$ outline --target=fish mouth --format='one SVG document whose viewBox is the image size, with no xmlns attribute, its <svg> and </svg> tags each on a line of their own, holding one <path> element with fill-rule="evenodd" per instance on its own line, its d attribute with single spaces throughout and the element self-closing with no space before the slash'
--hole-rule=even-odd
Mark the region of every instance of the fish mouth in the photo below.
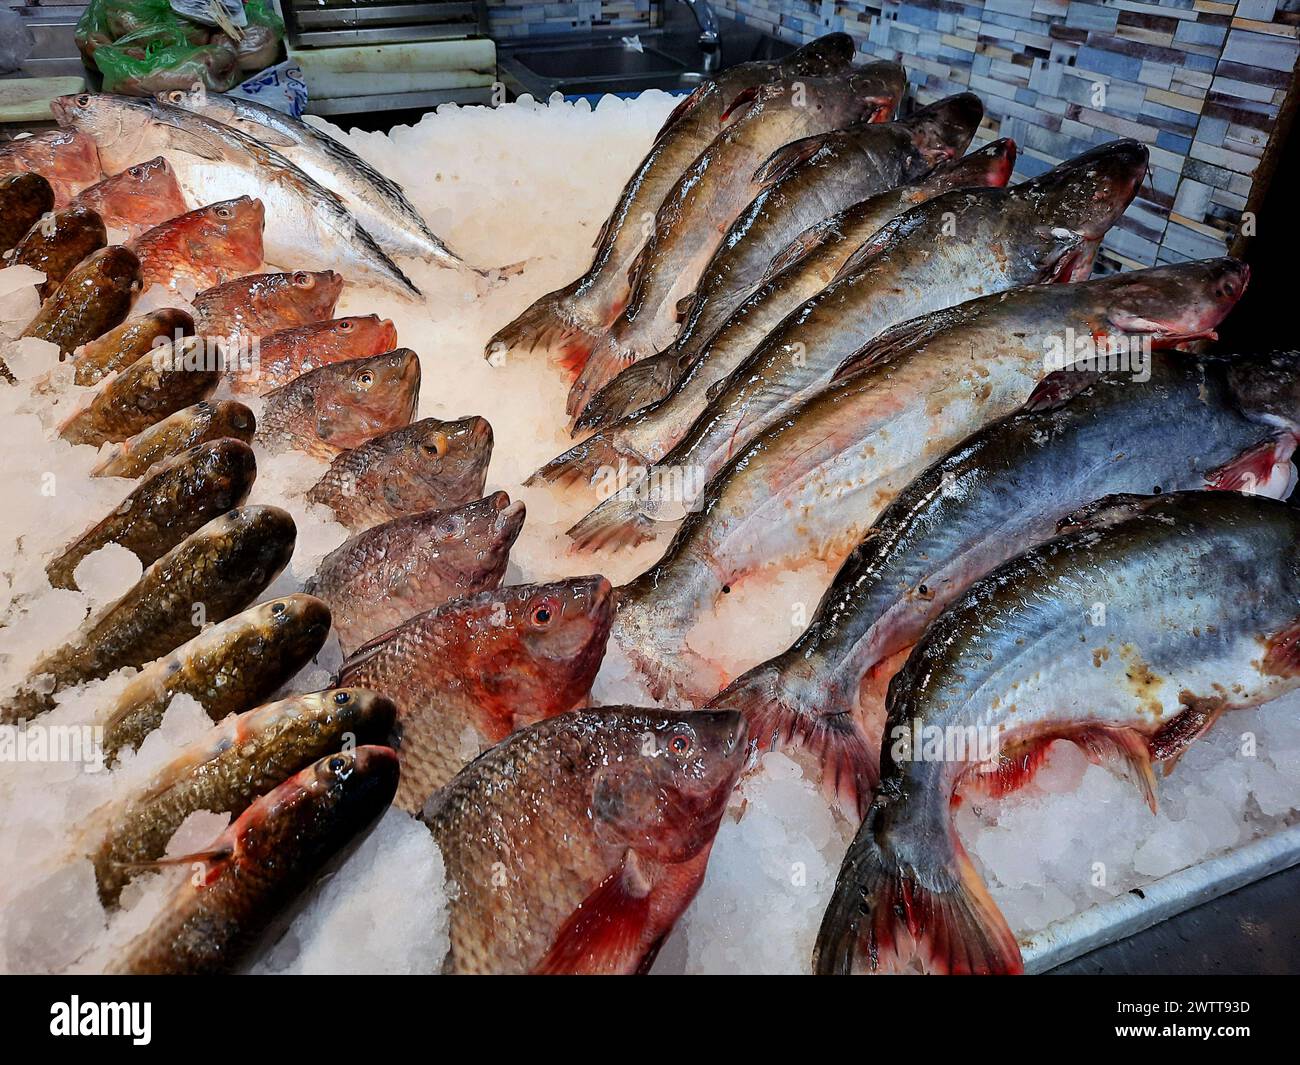
<svg viewBox="0 0 1300 1065">
<path fill-rule="evenodd" d="M 510 503 L 507 496 L 507 505 L 499 510 L 495 524 L 495 531 L 500 544 L 512 544 L 521 530 L 526 516 L 526 507 L 524 501 L 520 500 Z"/>
</svg>

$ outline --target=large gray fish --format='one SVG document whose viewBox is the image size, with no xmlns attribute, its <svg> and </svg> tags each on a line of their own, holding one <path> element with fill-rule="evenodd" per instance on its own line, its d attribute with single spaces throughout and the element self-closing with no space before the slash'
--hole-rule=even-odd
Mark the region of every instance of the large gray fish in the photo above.
<svg viewBox="0 0 1300 1065">
<path fill-rule="evenodd" d="M 656 215 L 654 232 L 636 260 L 632 290 L 625 308 L 596 345 L 571 390 L 566 411 L 576 419 L 591 396 L 628 364 L 664 349 L 676 338 L 679 326 L 676 304 L 691 292 L 731 224 L 762 189 L 768 175 L 764 160 L 790 142 L 864 122 L 882 122 L 891 118 L 907 83 L 904 71 L 897 63 L 874 63 L 837 77 L 787 79 L 752 90 L 730 106 L 744 110 L 696 159 L 667 194 Z"/>
<path fill-rule="evenodd" d="M 629 707 L 602 707 L 557 716 L 524 729 L 477 759 L 431 798 L 422 817 L 439 845 L 450 881 L 462 886 L 450 903 L 450 949 L 443 971 L 460 974 L 612 974 L 645 972 L 703 881 L 713 840 L 748 751 L 744 719 L 731 712 L 677 712 Z"/>
<path fill-rule="evenodd" d="M 1135 379 L 1132 369 L 1096 374 L 1073 369 L 1049 376 L 1024 408 L 968 437 L 920 474 L 887 507 L 835 577 L 807 629 L 790 649 L 738 678 L 710 704 L 743 711 L 761 742 L 790 742 L 811 749 L 822 759 L 827 786 L 858 814 L 869 799 L 883 719 L 881 695 L 893 669 L 930 624 L 966 587 L 1008 558 L 1053 535 L 1058 519 L 1103 495 L 1216 487 L 1285 496 L 1291 486 L 1289 456 L 1300 433 L 1300 401 L 1280 420 L 1260 392 L 1285 367 L 1291 379 L 1270 398 L 1299 400 L 1300 367 L 1293 356 L 1241 356 L 1233 365 L 1180 353 L 1154 353 L 1147 362 L 1150 380 Z M 1060 389 L 1082 389 L 1062 399 Z"/>
<path fill-rule="evenodd" d="M 685 634 L 731 584 L 762 566 L 800 557 L 839 561 L 858 543 L 885 504 L 920 470 L 987 421 L 1010 413 L 1029 397 L 1044 372 L 1054 345 L 1067 335 L 1142 339 L 1164 345 L 1208 334 L 1240 297 L 1245 274 L 1225 259 L 1109 276 L 1073 284 L 1030 286 L 978 299 L 905 324 L 881 337 L 877 344 L 892 358 L 865 348 L 866 368 L 839 380 L 794 409 L 749 444 L 705 489 L 660 562 L 619 592 L 620 604 L 613 636 L 649 679 L 656 694 L 672 686 L 691 699 L 710 698 L 722 686 L 716 670 L 688 650 Z"/>
<path fill-rule="evenodd" d="M 224 95 L 173 90 L 159 95 L 160 102 L 192 112 L 235 129 L 279 153 L 321 185 L 336 192 L 357 219 L 387 254 L 422 258 L 443 267 L 488 273 L 470 266 L 433 233 L 417 209 L 409 202 L 401 186 L 384 176 L 341 142 L 299 119 L 247 99 Z"/>
<path fill-rule="evenodd" d="M 505 574 L 511 548 L 522 527 L 525 514 L 523 502 L 511 503 L 507 493 L 501 492 L 456 509 L 423 511 L 397 518 L 359 533 L 326 556 L 305 589 L 328 603 L 344 655 L 411 618 L 455 598 L 498 586 Z"/>
<path fill-rule="evenodd" d="M 966 188 L 934 197 L 894 220 L 855 252 L 832 283 L 788 315 L 718 388 L 689 432 L 657 464 L 663 469 L 691 470 L 702 485 L 761 433 L 831 379 L 839 366 L 892 325 L 984 295 L 1049 280 L 1075 280 L 1088 274 L 1098 241 L 1126 209 L 1146 170 L 1147 149 L 1134 141 L 1118 141 L 1099 147 L 1013 188 Z M 657 503 L 634 486 L 608 500 L 575 527 L 572 533 L 582 546 L 627 545 L 662 533 L 668 526 L 656 519 Z M 656 470 L 646 473 L 653 484 Z"/>
<path fill-rule="evenodd" d="M 621 458 L 638 467 L 658 462 L 689 430 L 719 386 L 771 331 L 789 314 L 831 282 L 855 250 L 891 220 L 931 198 L 955 188 L 1005 185 L 1012 173 L 1016 152 L 1013 143 L 1002 139 L 949 164 L 935 168 L 919 182 L 881 192 L 805 231 L 770 264 L 771 276 L 737 308 L 707 342 L 687 360 L 678 358 L 676 346 L 627 368 L 596 397 L 586 410 L 595 419 L 628 411 L 625 417 L 576 445 L 537 472 L 540 479 L 563 484 L 591 476 L 600 465 L 616 466 Z"/>
<path fill-rule="evenodd" d="M 260 200 L 265 208 L 264 248 L 266 260 L 284 268 L 336 269 L 352 280 L 386 286 L 415 297 L 421 293 L 384 252 L 333 191 L 321 185 L 280 154 L 238 130 L 196 114 L 154 100 L 105 94 L 82 94 L 57 98 L 50 106 L 59 124 L 89 134 L 97 145 L 101 162 L 112 174 L 157 156 L 169 162 L 189 203 L 210 204 L 246 196 Z"/>
<path fill-rule="evenodd" d="M 1186 492 L 1097 506 L 1073 530 L 1006 562 L 969 589 L 937 620 L 890 685 L 880 787 L 845 859 L 818 937 L 813 967 L 821 974 L 876 970 L 913 955 L 939 972 L 1014 973 L 1023 970 L 1019 947 L 956 835 L 949 807 L 963 781 L 1003 794 L 1033 775 L 1051 741 L 1073 740 L 1095 760 L 1116 759 L 1156 808 L 1155 761 L 1171 764 L 1226 711 L 1264 703 L 1300 686 L 1300 512 L 1278 501 L 1229 492 Z M 944 743 L 959 731 L 973 743 Z M 939 757 L 928 756 L 937 738 Z"/>
<path fill-rule="evenodd" d="M 71 686 L 104 677 L 125 666 L 139 667 L 165 655 L 193 636 L 206 622 L 219 622 L 247 607 L 288 563 L 297 533 L 290 514 L 270 506 L 247 506 L 212 520 L 151 565 L 122 597 L 92 617 L 66 644 L 41 656 L 15 694 L 0 702 L 0 723 L 9 723 L 53 709 L 53 694 Z"/>
<path fill-rule="evenodd" d="M 576 374 L 585 363 L 598 336 L 621 313 L 630 292 L 629 267 L 651 234 L 655 213 L 680 176 L 722 130 L 724 113 L 741 92 L 785 77 L 832 74 L 849 66 L 856 46 L 848 36 L 838 32 L 817 39 L 781 61 L 745 63 L 729 69 L 699 86 L 669 116 L 644 160 L 626 184 L 615 207 L 596 238 L 594 259 L 589 269 L 573 282 L 540 298 L 494 336 L 485 349 L 487 355 L 541 345 L 556 349 Z"/>
</svg>

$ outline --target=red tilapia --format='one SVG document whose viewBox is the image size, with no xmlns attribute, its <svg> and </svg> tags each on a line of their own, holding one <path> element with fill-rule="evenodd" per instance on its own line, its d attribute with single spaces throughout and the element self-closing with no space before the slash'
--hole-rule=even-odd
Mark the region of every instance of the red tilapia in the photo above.
<svg viewBox="0 0 1300 1065">
<path fill-rule="evenodd" d="M 225 337 L 237 341 L 259 338 L 290 328 L 330 319 L 342 290 L 343 278 L 332 271 L 297 271 L 293 272 L 256 274 L 239 278 L 199 292 L 193 299 L 197 331 L 200 335 Z"/>
<path fill-rule="evenodd" d="M 134 165 L 87 188 L 76 197 L 75 202 L 96 211 L 107 225 L 127 231 L 130 236 L 135 236 L 189 210 L 172 169 L 163 157 L 158 157 Z"/>
<path fill-rule="evenodd" d="M 145 232 L 127 244 L 141 259 L 144 288 L 159 284 L 175 290 L 187 282 L 200 290 L 252 272 L 262 265 L 264 210 L 261 200 L 241 197 L 205 206 L 173 218 Z"/>
<path fill-rule="evenodd" d="M 232 374 L 229 382 L 233 393 L 262 394 L 285 385 L 308 371 L 327 364 L 376 355 L 393 350 L 397 343 L 396 329 L 391 321 L 373 315 L 346 317 L 289 328 L 261 339 L 253 372 Z"/>
<path fill-rule="evenodd" d="M 103 173 L 94 139 L 77 131 L 61 129 L 42 132 L 35 135 L 6 142 L 0 145 L 0 177 L 25 172 L 40 173 L 55 190 L 55 207 L 64 207 L 84 189 L 100 180 Z"/>
</svg>

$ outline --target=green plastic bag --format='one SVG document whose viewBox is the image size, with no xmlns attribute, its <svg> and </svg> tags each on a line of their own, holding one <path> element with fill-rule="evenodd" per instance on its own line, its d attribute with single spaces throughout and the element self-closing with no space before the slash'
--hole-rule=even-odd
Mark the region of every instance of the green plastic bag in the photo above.
<svg viewBox="0 0 1300 1065">
<path fill-rule="evenodd" d="M 222 42 L 194 45 L 184 29 L 164 27 L 154 29 L 142 29 L 96 49 L 94 56 L 95 63 L 103 75 L 103 91 L 128 95 L 147 96 L 175 89 L 186 90 L 199 83 L 210 91 L 225 92 L 241 79 L 237 53 L 232 43 L 223 37 Z"/>
<path fill-rule="evenodd" d="M 108 27 L 104 0 L 90 0 L 86 8 L 76 25 L 74 35 L 77 46 L 85 62 L 93 65 L 93 56 L 99 46 L 111 43 L 112 37 Z"/>
</svg>

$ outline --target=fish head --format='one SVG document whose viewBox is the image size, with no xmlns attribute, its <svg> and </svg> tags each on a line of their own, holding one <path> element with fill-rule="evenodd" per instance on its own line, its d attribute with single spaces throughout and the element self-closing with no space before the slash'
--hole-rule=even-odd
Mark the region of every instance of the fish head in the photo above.
<svg viewBox="0 0 1300 1065">
<path fill-rule="evenodd" d="M 459 501 L 473 499 L 481 494 L 493 449 L 493 434 L 490 424 L 482 417 L 473 416 L 453 421 L 443 421 L 431 418 L 422 420 L 401 465 L 405 467 L 399 477 L 386 479 L 385 495 L 401 494 L 401 482 L 408 473 L 416 483 L 413 487 L 417 493 L 433 488 L 440 498 Z"/>
<path fill-rule="evenodd" d="M 57 123 L 66 130 L 73 130 L 83 135 L 96 151 L 97 162 L 101 159 L 109 169 L 120 169 L 111 165 L 114 160 L 124 160 L 133 154 L 138 158 L 147 135 L 145 118 L 133 103 L 125 98 L 110 94 L 81 93 L 57 97 L 49 105 Z"/>
<path fill-rule="evenodd" d="M 265 275 L 267 282 L 249 293 L 255 302 L 281 303 L 292 309 L 294 319 L 304 323 L 329 319 L 341 294 L 343 283 L 342 276 L 332 271 L 321 271 L 296 271 L 289 273 Z"/>
<path fill-rule="evenodd" d="M 316 431 L 321 439 L 340 449 L 355 448 L 382 433 L 407 425 L 413 416 L 417 402 L 421 376 L 418 356 L 411 349 L 401 348 L 383 354 L 331 364 L 315 370 L 315 413 Z"/>
<path fill-rule="evenodd" d="M 328 636 L 333 621 L 328 605 L 314 596 L 303 593 L 296 593 L 255 606 L 257 630 L 266 635 L 268 642 L 285 648 L 291 657 L 312 656 L 319 650 Z"/>
<path fill-rule="evenodd" d="M 188 209 L 173 170 L 165 158 L 159 156 L 131 166 L 118 175 L 119 187 L 115 190 L 128 199 L 124 206 L 130 212 L 132 217 L 164 219 L 185 213 Z"/>
<path fill-rule="evenodd" d="M 1233 357 L 1228 364 L 1227 378 L 1238 408 L 1248 417 L 1264 424 L 1283 429 L 1300 438 L 1300 351 L 1292 349 Z"/>
<path fill-rule="evenodd" d="M 824 35 L 804 45 L 781 60 L 778 65 L 781 76 L 791 77 L 804 76 L 823 76 L 843 70 L 851 64 L 857 46 L 850 35 L 839 32 Z"/>
<path fill-rule="evenodd" d="M 947 97 L 917 111 L 900 122 L 911 134 L 913 143 L 923 159 L 932 167 L 958 158 L 966 149 L 983 117 L 984 109 L 981 100 L 974 93 L 963 93 Z"/>
<path fill-rule="evenodd" d="M 225 510 L 238 506 L 246 497 L 256 476 L 256 459 L 251 447 L 245 442 L 232 438 L 222 438 L 194 445 L 167 464 L 169 469 L 185 468 L 188 481 L 195 485 L 204 480 L 208 484 L 213 505 Z"/>
<path fill-rule="evenodd" d="M 1106 279 L 1102 319 L 1099 331 L 1148 336 L 1154 346 L 1165 347 L 1198 339 L 1215 337 L 1215 329 L 1242 296 L 1249 281 L 1250 268 L 1240 260 L 1225 257 L 1120 274 Z"/>
<path fill-rule="evenodd" d="M 315 693 L 327 711 L 341 740 L 350 733 L 358 744 L 389 744 L 393 739 L 397 713 L 396 705 L 386 696 L 364 688 L 343 687 Z"/>
<path fill-rule="evenodd" d="M 827 78 L 828 83 L 841 82 L 844 87 L 838 91 L 832 90 L 828 95 L 827 103 L 832 109 L 832 114 L 842 119 L 835 124 L 838 129 L 857 121 L 886 122 L 893 117 L 907 87 L 907 75 L 902 65 L 892 61 L 876 61 L 855 69 L 847 77 Z"/>
<path fill-rule="evenodd" d="M 1004 138 L 992 142 L 979 149 L 937 167 L 920 182 L 921 187 L 928 195 L 934 195 L 953 189 L 982 186 L 998 188 L 1004 187 L 1010 179 L 1014 168 L 1017 152 L 1014 141 Z"/>
<path fill-rule="evenodd" d="M 268 837 L 295 838 L 299 845 L 287 852 L 291 855 L 303 848 L 333 850 L 359 834 L 383 813 L 395 796 L 399 775 L 399 765 L 396 752 L 387 746 L 363 745 L 326 756 L 300 772 L 267 796 L 271 800 L 263 812 Z"/>
<path fill-rule="evenodd" d="M 223 264 L 230 263 L 233 272 L 248 272 L 262 264 L 265 209 L 261 200 L 245 196 L 208 205 L 198 209 L 187 216 L 194 228 L 202 233 L 205 244 L 205 254 L 215 255 Z"/>
<path fill-rule="evenodd" d="M 141 265 L 135 254 L 123 245 L 112 245 L 95 252 L 80 263 L 68 276 L 62 284 L 66 287 L 86 286 L 104 294 L 138 292 L 141 285 Z"/>
<path fill-rule="evenodd" d="M 202 538 L 212 545 L 208 558 L 223 559 L 226 575 L 233 584 L 260 590 L 270 583 L 287 565 L 296 539 L 296 526 L 291 515 L 283 509 L 267 505 L 244 505 L 212 520 L 191 536 L 190 540 Z"/>
<path fill-rule="evenodd" d="M 474 570 L 503 568 L 508 554 L 523 525 L 526 507 L 522 501 L 512 503 L 507 493 L 500 491 L 460 507 L 442 512 L 434 526 L 433 535 L 437 540 L 450 546 L 461 546 L 472 557 Z"/>
<path fill-rule="evenodd" d="M 678 712 L 643 710 L 623 715 L 610 715 L 609 751 L 594 780 L 590 807 L 598 836 L 607 843 L 626 847 L 662 862 L 685 862 L 711 843 L 728 800 L 748 754 L 747 727 L 744 717 L 734 710 L 709 710 Z"/>
<path fill-rule="evenodd" d="M 395 350 L 398 337 L 392 320 L 380 319 L 377 314 L 332 319 L 322 324 L 320 339 L 326 346 L 335 350 L 351 350 L 377 354 Z"/>
</svg>

